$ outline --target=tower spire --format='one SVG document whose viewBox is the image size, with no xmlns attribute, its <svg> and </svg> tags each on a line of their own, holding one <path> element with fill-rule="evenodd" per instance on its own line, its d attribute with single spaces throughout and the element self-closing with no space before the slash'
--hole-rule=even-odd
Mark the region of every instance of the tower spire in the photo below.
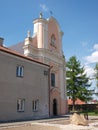
<svg viewBox="0 0 98 130">
<path fill-rule="evenodd" d="M 28 29 L 27 35 L 28 39 L 30 37 L 31 33 Z"/>
</svg>

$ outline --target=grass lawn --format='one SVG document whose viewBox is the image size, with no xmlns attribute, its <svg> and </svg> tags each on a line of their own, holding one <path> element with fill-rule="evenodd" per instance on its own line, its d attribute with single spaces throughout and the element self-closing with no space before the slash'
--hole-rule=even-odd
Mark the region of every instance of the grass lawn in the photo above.
<svg viewBox="0 0 98 130">
<path fill-rule="evenodd" d="M 98 111 L 97 113 L 95 112 L 88 112 L 88 115 L 91 116 L 98 116 Z"/>
<path fill-rule="evenodd" d="M 84 111 L 86 112 L 82 111 L 84 112 L 73 111 L 70 113 L 75 113 L 86 114 L 87 112 L 88 116 L 98 116 L 98 111 Z"/>
</svg>

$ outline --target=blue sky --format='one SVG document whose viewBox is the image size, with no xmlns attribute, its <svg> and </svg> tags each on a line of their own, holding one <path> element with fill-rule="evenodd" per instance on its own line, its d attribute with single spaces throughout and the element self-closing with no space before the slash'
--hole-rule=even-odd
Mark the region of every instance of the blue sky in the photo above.
<svg viewBox="0 0 98 130">
<path fill-rule="evenodd" d="M 49 18 L 50 16 L 50 11 L 54 12 L 53 13 L 53 17 L 55 17 L 60 25 L 61 29 L 64 33 L 63 40 L 63 50 L 67 61 L 71 56 L 76 55 L 77 59 L 81 61 L 82 65 L 85 65 L 85 68 L 90 76 L 93 72 L 93 68 L 96 62 L 98 62 L 98 0 L 0 0 L 0 36 L 4 38 L 4 43 L 7 47 L 8 46 L 12 45 L 24 40 L 27 34 L 28 29 L 29 30 L 33 33 L 33 26 L 32 22 L 34 19 L 39 17 L 39 13 L 42 12 L 44 18 Z"/>
</svg>

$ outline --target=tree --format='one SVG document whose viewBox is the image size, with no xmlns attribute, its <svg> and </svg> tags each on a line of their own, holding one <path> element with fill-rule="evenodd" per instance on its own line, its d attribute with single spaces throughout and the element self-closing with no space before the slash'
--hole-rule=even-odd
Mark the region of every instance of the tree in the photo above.
<svg viewBox="0 0 98 130">
<path fill-rule="evenodd" d="M 96 63 L 94 70 L 95 70 L 94 78 L 96 81 L 96 85 L 98 90 L 98 63 Z M 98 91 L 97 93 L 94 94 L 98 95 Z"/>
<path fill-rule="evenodd" d="M 92 85 L 89 83 L 89 79 L 86 74 L 85 71 L 84 67 L 81 67 L 81 65 L 78 59 L 78 62 L 75 56 L 72 56 L 69 60 L 66 65 L 66 76 L 67 92 L 67 96 L 72 99 L 73 103 L 73 109 L 74 111 L 75 103 L 76 99 L 79 99 L 86 102 L 91 99 L 92 92 L 91 91 L 90 89 L 89 91 L 89 87 Z"/>
</svg>

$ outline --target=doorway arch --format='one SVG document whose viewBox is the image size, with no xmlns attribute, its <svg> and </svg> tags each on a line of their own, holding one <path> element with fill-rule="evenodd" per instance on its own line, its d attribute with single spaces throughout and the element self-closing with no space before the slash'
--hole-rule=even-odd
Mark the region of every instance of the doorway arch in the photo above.
<svg viewBox="0 0 98 130">
<path fill-rule="evenodd" d="M 57 116 L 57 99 L 53 99 L 53 115 L 56 116 Z"/>
</svg>

